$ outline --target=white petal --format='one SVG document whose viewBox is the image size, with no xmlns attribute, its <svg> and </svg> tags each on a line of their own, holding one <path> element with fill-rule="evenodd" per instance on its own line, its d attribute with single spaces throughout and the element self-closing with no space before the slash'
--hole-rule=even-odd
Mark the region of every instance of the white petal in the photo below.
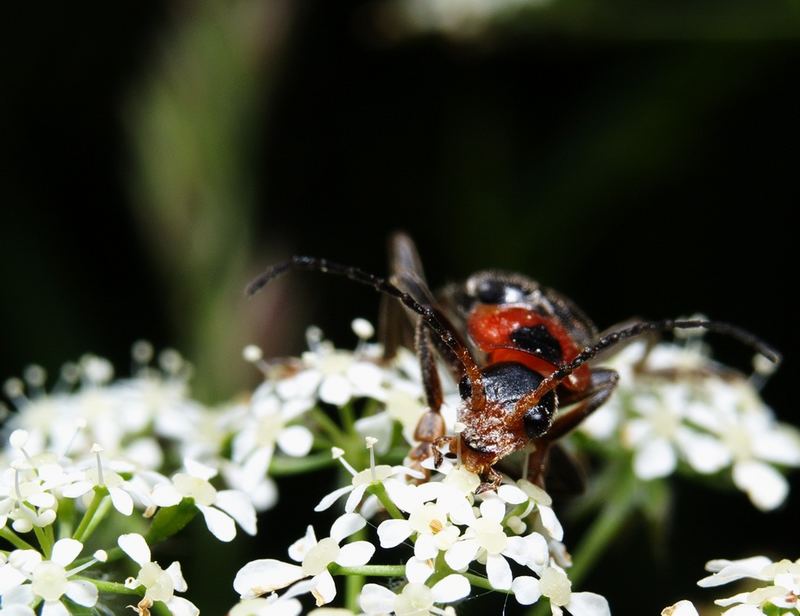
<svg viewBox="0 0 800 616">
<path fill-rule="evenodd" d="M 67 581 L 65 594 L 74 602 L 86 607 L 92 607 L 97 603 L 98 595 L 98 590 L 96 586 L 88 581 L 78 580 Z"/>
<path fill-rule="evenodd" d="M 183 496 L 175 488 L 171 483 L 162 483 L 154 487 L 151 494 L 151 498 L 155 504 L 161 507 L 167 507 L 176 505 L 181 502 Z"/>
<path fill-rule="evenodd" d="M 366 526 L 366 520 L 358 514 L 354 513 L 346 513 L 335 520 L 331 528 L 330 535 L 337 543 L 341 542 L 344 538 L 348 537 Z"/>
<path fill-rule="evenodd" d="M 512 583 L 512 590 L 517 601 L 522 605 L 530 605 L 536 602 L 541 597 L 541 593 L 539 585 L 539 580 L 531 576 L 517 576 Z"/>
<path fill-rule="evenodd" d="M 522 490 L 515 486 L 507 484 L 503 484 L 498 489 L 498 496 L 504 501 L 510 504 L 520 504 L 525 502 L 529 499 Z"/>
<path fill-rule="evenodd" d="M 414 545 L 414 553 L 415 557 L 422 560 L 435 558 L 438 554 L 438 549 L 433 535 L 429 534 L 420 534 L 417 538 Z"/>
<path fill-rule="evenodd" d="M 345 377 L 338 375 L 331 375 L 324 379 L 319 389 L 319 397 L 322 401 L 335 406 L 342 406 L 349 401 L 352 393 L 351 383 Z"/>
<path fill-rule="evenodd" d="M 314 578 L 316 583 L 312 591 L 312 593 L 316 600 L 316 604 L 318 607 L 332 601 L 336 595 L 336 588 L 334 580 L 331 574 L 326 570 L 325 570 Z"/>
<path fill-rule="evenodd" d="M 486 566 L 487 576 L 492 587 L 501 590 L 507 590 L 511 588 L 512 582 L 512 573 L 509 565 L 507 561 L 503 556 L 496 555 L 487 556 Z"/>
<path fill-rule="evenodd" d="M 368 486 L 367 484 L 362 484 L 355 487 L 345 503 L 345 511 L 352 514 L 360 502 Z"/>
<path fill-rule="evenodd" d="M 445 560 L 451 568 L 458 571 L 466 569 L 470 563 L 475 559 L 479 547 L 476 541 L 467 539 L 456 543 L 445 553 Z"/>
<path fill-rule="evenodd" d="M 648 480 L 669 475 L 676 467 L 677 459 L 673 447 L 664 438 L 657 438 L 648 442 L 641 448 L 637 450 L 634 459 L 634 472 L 640 479 Z"/>
<path fill-rule="evenodd" d="M 661 616 L 699 616 L 699 615 L 694 605 L 690 601 L 682 600 L 677 603 L 662 610 Z"/>
<path fill-rule="evenodd" d="M 92 482 L 84 480 L 86 481 L 78 481 L 62 488 L 62 494 L 68 498 L 77 498 L 89 492 L 94 486 Z"/>
<path fill-rule="evenodd" d="M 233 585 L 235 591 L 243 598 L 250 598 L 258 596 L 283 588 L 304 577 L 302 567 L 272 559 L 260 559 L 248 563 L 237 572 Z"/>
<path fill-rule="evenodd" d="M 69 538 L 65 538 L 57 541 L 53 546 L 51 560 L 56 563 L 64 567 L 70 564 L 79 554 L 83 548 L 83 544 L 76 540 Z"/>
<path fill-rule="evenodd" d="M 768 511 L 776 508 L 783 502 L 788 494 L 789 488 L 788 483 L 781 473 L 767 464 L 755 461 L 744 461 L 735 464 L 733 470 L 733 479 L 736 486 L 747 493 L 751 501 L 755 506 L 763 511 Z"/>
<path fill-rule="evenodd" d="M 6 600 L 5 595 L 12 589 L 21 585 L 28 578 L 14 567 L 8 564 L 5 564 L 0 567 L 0 596 L 4 596 L 4 603 Z"/>
<path fill-rule="evenodd" d="M 194 604 L 182 597 L 174 597 L 165 603 L 172 615 L 173 616 L 199 616 L 200 612 L 198 608 Z M 301 610 L 299 603 L 297 604 L 298 610 L 293 614 L 299 614 Z"/>
<path fill-rule="evenodd" d="M 184 466 L 187 472 L 194 477 L 205 480 L 209 480 L 217 475 L 217 470 L 211 466 L 205 465 L 195 460 L 187 458 L 184 461 Z"/>
<path fill-rule="evenodd" d="M 174 590 L 178 592 L 184 592 L 189 588 L 183 576 L 180 563 L 175 560 L 165 571 L 170 578 L 173 584 Z"/>
<path fill-rule="evenodd" d="M 301 457 L 307 455 L 311 449 L 313 442 L 313 436 L 307 427 L 297 425 L 284 428 L 278 435 L 277 444 L 282 451 L 288 455 L 296 457 Z"/>
<path fill-rule="evenodd" d="M 69 612 L 63 604 L 59 601 L 55 601 L 51 602 L 46 602 L 42 605 L 41 612 L 40 611 L 41 616 L 70 616 Z"/>
<path fill-rule="evenodd" d="M 749 605 L 738 605 L 724 612 L 724 616 L 764 616 L 765 612 L 755 606 Z"/>
<path fill-rule="evenodd" d="M 200 511 L 204 518 L 209 531 L 221 541 L 226 542 L 232 541 L 236 535 L 236 529 L 235 524 L 232 518 L 220 510 L 213 507 L 197 505 L 198 510 Z"/>
<path fill-rule="evenodd" d="M 456 601 L 469 595 L 470 591 L 470 584 L 464 576 L 456 574 L 452 574 L 447 576 L 435 584 L 431 589 L 435 603 L 448 603 Z"/>
<path fill-rule="evenodd" d="M 132 514 L 133 508 L 133 498 L 126 492 L 119 488 L 113 488 L 109 490 L 112 503 L 115 509 L 120 513 L 127 516 Z"/>
<path fill-rule="evenodd" d="M 359 606 L 364 611 L 367 616 L 377 616 L 391 613 L 394 608 L 394 603 L 396 599 L 396 595 L 386 587 L 370 583 L 363 586 L 359 599 Z"/>
<path fill-rule="evenodd" d="M 606 599 L 600 595 L 589 592 L 579 592 L 571 594 L 570 601 L 566 607 L 573 616 L 610 616 L 611 612 L 608 603 Z"/>
<path fill-rule="evenodd" d="M 420 560 L 412 556 L 407 562 L 405 570 L 407 580 L 411 583 L 415 583 L 424 584 L 427 579 L 433 574 L 434 568 L 429 560 Z"/>
<path fill-rule="evenodd" d="M 489 497 L 480 504 L 481 517 L 500 523 L 505 515 L 506 510 L 505 503 L 497 497 Z"/>
<path fill-rule="evenodd" d="M 709 576 L 698 581 L 698 586 L 703 587 L 713 587 L 726 584 L 744 578 L 767 579 L 760 576 L 761 571 L 773 562 L 765 556 L 755 556 L 750 558 L 735 560 L 734 561 L 721 559 L 709 561 L 706 565 L 706 570 L 714 572 L 714 575 Z"/>
<path fill-rule="evenodd" d="M 13 616 L 35 616 L 34 611 L 26 605 L 18 604 L 16 605 L 8 605 L 3 607 L 3 616 Z"/>
<path fill-rule="evenodd" d="M 308 525 L 304 536 L 293 543 L 288 549 L 289 557 L 298 562 L 302 562 L 310 549 L 318 543 L 312 525 Z"/>
<path fill-rule="evenodd" d="M 121 535 L 117 542 L 120 548 L 133 560 L 142 567 L 151 560 L 151 552 L 143 536 L 135 533 Z"/>
<path fill-rule="evenodd" d="M 513 536 L 508 538 L 506 549 L 503 550 L 502 554 L 514 560 L 518 563 L 522 565 L 528 566 L 535 571 L 539 572 L 542 567 L 546 565 L 549 559 L 549 551 L 547 542 L 541 534 L 535 532 L 525 537 Z"/>
<path fill-rule="evenodd" d="M 554 511 L 551 507 L 539 504 L 537 507 L 538 508 L 542 525 L 548 532 L 553 540 L 559 541 L 563 540 L 563 528 Z"/>
<path fill-rule="evenodd" d="M 252 535 L 256 535 L 256 513 L 252 503 L 246 494 L 239 490 L 222 490 L 217 492 L 216 506 L 232 517 L 247 534 Z"/>
<path fill-rule="evenodd" d="M 375 546 L 367 541 L 356 541 L 347 544 L 341 547 L 335 562 L 340 565 L 345 567 L 360 566 L 366 564 L 371 558 L 375 551 Z"/>
<path fill-rule="evenodd" d="M 681 452 L 691 467 L 698 472 L 704 474 L 712 474 L 727 466 L 731 461 L 731 452 L 723 443 L 713 436 L 698 433 L 689 429 L 679 429 L 676 435 L 677 442 L 681 448 Z"/>
<path fill-rule="evenodd" d="M 755 456 L 766 461 L 788 466 L 800 466 L 800 437 L 795 428 L 783 425 L 779 425 L 756 435 L 753 441 L 753 452 Z"/>
<path fill-rule="evenodd" d="M 324 511 L 331 507 L 340 497 L 352 491 L 354 487 L 350 486 L 347 486 L 342 488 L 337 489 L 330 493 L 324 496 L 314 509 L 314 511 L 319 512 Z"/>
<path fill-rule="evenodd" d="M 386 548 L 391 548 L 397 546 L 408 538 L 411 534 L 412 530 L 407 520 L 390 519 L 384 521 L 379 525 L 377 530 L 381 547 Z"/>
<path fill-rule="evenodd" d="M 377 454 L 385 454 L 391 445 L 392 432 L 394 428 L 394 423 L 390 415 L 386 412 L 380 412 L 380 413 L 359 419 L 355 423 L 355 428 L 358 433 L 364 437 L 372 437 L 378 439 L 375 447 Z"/>
</svg>

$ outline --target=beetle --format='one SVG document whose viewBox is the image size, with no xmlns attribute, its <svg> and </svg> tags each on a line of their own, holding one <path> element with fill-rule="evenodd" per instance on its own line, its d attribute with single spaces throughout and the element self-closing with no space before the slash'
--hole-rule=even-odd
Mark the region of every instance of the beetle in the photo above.
<svg viewBox="0 0 800 616">
<path fill-rule="evenodd" d="M 267 269 L 247 286 L 246 294 L 251 297 L 272 280 L 291 270 L 311 270 L 342 276 L 371 287 L 395 301 L 385 307 L 383 321 L 396 323 L 404 318 L 397 307 L 403 305 L 412 318 L 414 343 L 420 365 L 427 405 L 414 434 L 418 443 L 408 456 L 417 464 L 432 456 L 438 461 L 445 445 L 451 455 L 456 452 L 465 468 L 481 476 L 480 491 L 496 488 L 502 480 L 494 465 L 516 452 L 526 453 L 526 478 L 543 487 L 552 445 L 608 400 L 620 378 L 616 371 L 588 363 L 603 351 L 637 336 L 683 329 L 704 329 L 729 336 L 751 347 L 777 365 L 781 355 L 757 337 L 735 325 L 703 319 L 636 320 L 602 335 L 589 318 L 569 298 L 521 274 L 490 269 L 472 274 L 464 283 L 447 285 L 436 298 L 428 288 L 416 248 L 409 236 L 397 232 L 390 240 L 390 276 L 388 280 L 356 268 L 316 257 L 296 256 Z M 458 383 L 462 404 L 459 410 L 459 433 L 447 435 L 441 412 L 443 397 L 436 356 L 441 356 Z M 385 327 L 388 352 L 400 342 L 388 334 L 392 325 Z"/>
</svg>

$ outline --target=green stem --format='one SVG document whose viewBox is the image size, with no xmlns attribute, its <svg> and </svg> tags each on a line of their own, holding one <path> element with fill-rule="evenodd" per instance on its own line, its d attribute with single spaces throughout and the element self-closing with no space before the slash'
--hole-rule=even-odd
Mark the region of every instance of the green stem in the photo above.
<svg viewBox="0 0 800 616">
<path fill-rule="evenodd" d="M 337 424 L 320 408 L 313 408 L 311 414 L 313 419 L 328 436 L 330 440 L 337 444 L 342 444 L 346 440 L 344 435 Z"/>
<path fill-rule="evenodd" d="M 36 526 L 32 527 L 45 559 L 50 559 L 52 550 L 53 542 L 51 541 L 49 536 L 43 528 Z"/>
<path fill-rule="evenodd" d="M 335 464 L 335 460 L 331 455 L 329 451 L 328 452 L 310 455 L 300 458 L 294 458 L 283 456 L 277 456 L 273 458 L 269 468 L 269 475 L 274 477 L 295 475 L 314 471 Z"/>
<path fill-rule="evenodd" d="M 75 531 L 72 538 L 82 542 L 86 531 L 106 494 L 106 490 L 95 488 L 94 495 L 76 530 Z"/>
<path fill-rule="evenodd" d="M 583 537 L 574 553 L 572 566 L 568 571 L 568 575 L 574 586 L 579 585 L 603 551 L 617 535 L 619 530 L 629 518 L 634 509 L 637 481 L 632 472 L 628 472 L 615 487 L 607 500 L 606 504 Z"/>
<path fill-rule="evenodd" d="M 370 485 L 368 491 L 376 496 L 387 511 L 394 519 L 405 519 L 405 517 L 389 497 L 384 485 L 379 482 L 377 482 Z"/>
<path fill-rule="evenodd" d="M 96 529 L 102 522 L 112 507 L 112 502 L 110 498 L 106 498 L 101 501 L 100 505 L 97 509 L 96 513 L 89 522 L 83 533 L 83 542 L 87 541 Z"/>
<path fill-rule="evenodd" d="M 116 594 L 142 596 L 143 592 L 138 589 L 131 589 L 120 583 L 101 580 L 80 576 L 74 576 L 72 579 L 76 580 L 87 581 L 93 584 L 100 592 L 104 592 Z"/>
<path fill-rule="evenodd" d="M 334 575 L 354 575 L 374 577 L 405 577 L 405 565 L 366 565 L 350 567 L 345 567 L 334 564 L 329 566 L 329 572 Z"/>
<path fill-rule="evenodd" d="M 345 586 L 345 607 L 355 613 L 359 612 L 360 608 L 358 599 L 365 581 L 365 576 L 360 574 L 347 575 Z M 351 541 L 357 541 L 366 539 L 367 533 L 366 528 L 362 528 L 351 536 Z"/>
<path fill-rule="evenodd" d="M 20 537 L 11 529 L 7 527 L 0 529 L 0 538 L 6 539 L 10 543 L 15 547 L 19 549 L 30 549 L 35 550 L 34 546 L 33 546 Z"/>
<path fill-rule="evenodd" d="M 473 574 L 466 572 L 461 573 L 470 583 L 473 586 L 484 589 L 503 593 L 507 594 L 511 594 L 511 590 L 503 590 L 492 587 L 488 579 L 478 575 Z"/>
<path fill-rule="evenodd" d="M 339 410 L 341 419 L 346 432 L 346 433 L 354 435 L 358 433 L 355 428 L 355 417 L 351 401 L 339 408 Z"/>
</svg>

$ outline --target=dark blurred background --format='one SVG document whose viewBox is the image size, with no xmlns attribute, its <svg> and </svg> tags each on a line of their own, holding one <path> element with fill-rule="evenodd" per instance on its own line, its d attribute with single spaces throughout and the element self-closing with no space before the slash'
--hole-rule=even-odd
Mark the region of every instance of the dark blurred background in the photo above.
<svg viewBox="0 0 800 616">
<path fill-rule="evenodd" d="M 243 284 L 267 264 L 294 253 L 314 254 L 384 273 L 386 234 L 403 227 L 416 239 L 433 285 L 463 278 L 478 268 L 497 267 L 523 272 L 569 295 L 603 328 L 633 315 L 653 318 L 701 313 L 750 328 L 784 351 L 787 361 L 763 393 L 782 419 L 798 423 L 793 385 L 798 371 L 796 314 L 788 293 L 796 282 L 795 227 L 788 217 L 798 198 L 800 7 L 796 2 L 599 2 L 592 0 L 377 2 L 118 2 L 111 5 L 53 5 L 7 19 L 2 40 L 3 62 L 0 275 L 6 289 L 0 307 L 0 375 L 12 376 L 34 360 L 52 370 L 87 351 L 104 354 L 125 372 L 130 344 L 141 337 L 182 350 L 196 364 L 198 396 L 219 402 L 252 385 L 257 375 L 239 359 L 242 345 L 255 340 L 271 355 L 298 352 L 306 325 L 316 323 L 340 344 L 353 344 L 348 324 L 354 316 L 376 317 L 376 295 L 344 281 L 306 274 L 286 279 L 251 303 L 243 300 Z M 742 497 L 678 483 L 675 522 L 655 561 L 643 526 L 632 527 L 584 586 L 607 594 L 616 613 L 655 613 L 678 598 L 691 595 L 706 559 L 759 553 L 798 557 L 796 517 L 800 504 L 796 488 L 783 510 L 766 516 L 755 512 Z M 286 536 L 300 536 L 314 497 L 292 496 L 262 520 L 264 537 L 242 548 L 247 556 L 281 556 Z M 720 357 L 748 369 L 749 353 L 719 340 Z M 202 596 L 203 566 L 194 566 L 188 583 Z M 572 546 L 580 531 L 576 527 L 566 537 Z"/>
</svg>

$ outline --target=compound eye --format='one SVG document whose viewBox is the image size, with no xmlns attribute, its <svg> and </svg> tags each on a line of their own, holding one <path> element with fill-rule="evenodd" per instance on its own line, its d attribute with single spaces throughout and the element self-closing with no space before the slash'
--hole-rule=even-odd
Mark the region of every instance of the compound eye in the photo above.
<svg viewBox="0 0 800 616">
<path fill-rule="evenodd" d="M 543 436 L 549 429 L 555 412 L 556 404 L 555 394 L 551 391 L 543 397 L 539 404 L 527 411 L 523 418 L 524 425 L 527 435 L 531 438 L 537 438 Z"/>
<path fill-rule="evenodd" d="M 477 285 L 476 294 L 478 300 L 483 303 L 488 304 L 504 304 L 521 302 L 524 298 L 524 293 L 520 287 L 498 279 L 487 278 L 483 280 Z"/>
</svg>

